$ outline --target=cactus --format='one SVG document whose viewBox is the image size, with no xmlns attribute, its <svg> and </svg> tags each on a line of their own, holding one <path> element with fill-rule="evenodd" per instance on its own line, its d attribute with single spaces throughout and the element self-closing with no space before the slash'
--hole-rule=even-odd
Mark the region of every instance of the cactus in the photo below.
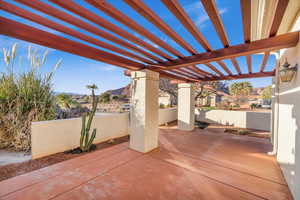
<svg viewBox="0 0 300 200">
<path fill-rule="evenodd" d="M 85 113 L 82 117 L 82 124 L 80 142 L 80 148 L 82 152 L 86 152 L 90 150 L 92 146 L 94 140 L 96 136 L 96 129 L 94 128 L 90 137 L 90 130 L 93 118 L 95 114 L 99 100 L 99 97 L 96 97 L 94 91 L 98 87 L 95 85 L 90 85 L 92 86 L 87 86 L 87 88 L 92 90 L 92 110 L 86 114 Z"/>
</svg>

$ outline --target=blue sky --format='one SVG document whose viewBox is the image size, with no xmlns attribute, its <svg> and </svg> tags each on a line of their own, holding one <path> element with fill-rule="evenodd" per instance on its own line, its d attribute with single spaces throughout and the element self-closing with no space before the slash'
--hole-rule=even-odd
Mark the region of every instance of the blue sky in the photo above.
<svg viewBox="0 0 300 200">
<path fill-rule="evenodd" d="M 49 55 L 47 65 L 42 69 L 45 71 L 50 71 L 56 61 L 62 58 L 62 65 L 56 73 L 54 79 L 54 85 L 55 91 L 62 92 L 87 93 L 88 91 L 84 86 L 93 82 L 99 86 L 99 93 L 109 89 L 115 89 L 124 86 L 129 83 L 130 79 L 123 75 L 123 69 L 118 67 L 74 55 L 53 49 L 49 49 Z M 217 0 L 217 5 L 231 45 L 243 43 L 243 34 L 239 0 Z M 217 49 L 222 48 L 222 44 L 201 3 L 199 0 L 179 0 L 180 3 L 206 38 L 213 49 Z M 192 46 L 199 52 L 204 52 L 204 50 L 159 0 L 144 0 L 144 3 L 153 10 L 181 36 Z M 121 0 L 109 0 L 108 2 L 112 4 L 138 23 L 175 48 L 185 55 L 190 54 L 179 46 L 171 39 L 133 10 L 125 3 Z M 30 43 L 0 35 L 0 45 L 1 49 L 10 47 L 13 43 L 18 42 L 18 54 L 25 58 L 27 52 L 27 48 Z M 0 15 L 37 28 L 71 39 L 78 41 L 80 40 L 71 37 L 59 32 L 7 13 L 0 10 Z M 76 2 L 133 34 L 148 42 L 147 38 L 143 37 L 96 9 L 86 3 L 82 0 L 76 0 Z M 10 0 L 4 1 L 14 4 L 67 26 L 93 37 L 111 44 L 114 44 L 73 26 L 29 8 Z M 259 78 L 255 79 L 244 79 L 236 81 L 250 81 L 254 87 L 261 87 L 271 84 L 271 78 Z M 262 55 L 254 55 L 252 58 L 253 71 L 257 72 L 262 59 Z M 241 57 L 237 59 L 243 73 L 247 71 L 247 67 L 245 57 Z M 275 59 L 273 55 L 269 58 L 266 67 L 267 72 L 275 66 Z M 1 52 L 0 71 L 3 71 L 4 66 L 3 56 Z M 235 71 L 230 61 L 224 60 L 228 67 L 235 73 Z M 42 52 L 47 48 L 36 45 L 32 46 Z M 17 66 L 17 70 L 22 71 L 25 66 Z M 206 66 L 198 65 L 201 68 L 210 71 Z M 44 0 L 42 1 L 58 8 L 57 6 Z M 212 63 L 222 71 L 223 71 L 216 63 Z M 94 45 L 83 42 L 84 43 L 95 47 Z"/>
</svg>

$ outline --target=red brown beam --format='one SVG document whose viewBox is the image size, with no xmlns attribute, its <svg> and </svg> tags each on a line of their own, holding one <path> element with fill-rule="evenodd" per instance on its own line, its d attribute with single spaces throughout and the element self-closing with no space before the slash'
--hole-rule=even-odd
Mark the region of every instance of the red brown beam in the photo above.
<svg viewBox="0 0 300 200">
<path fill-rule="evenodd" d="M 79 5 L 71 0 L 63 0 L 65 1 L 57 0 L 49 0 L 52 2 L 65 9 L 78 15 L 79 16 L 84 18 L 108 30 L 132 42 L 156 54 L 166 59 L 171 59 L 171 57 L 159 49 L 130 33 L 123 29 L 118 26 L 117 26 L 105 19 L 95 14 L 89 10 Z M 155 56 L 150 54 L 148 57 L 159 62 L 160 62 L 164 61 Z"/>
<path fill-rule="evenodd" d="M 270 52 L 265 52 L 264 54 L 260 68 L 260 72 L 263 72 L 266 66 L 266 64 L 270 54 Z"/>
<path fill-rule="evenodd" d="M 289 0 L 277 0 L 277 3 L 275 13 L 273 17 L 272 22 L 269 33 L 269 37 L 272 37 L 276 35 L 277 33 L 283 18 L 284 14 L 289 2 Z"/>
<path fill-rule="evenodd" d="M 162 0 L 162 1 L 165 5 L 176 17 L 191 34 L 206 51 L 211 51 L 212 49 L 206 39 L 198 29 L 196 26 L 184 10 L 179 4 L 177 0 Z"/>
<path fill-rule="evenodd" d="M 214 76 L 214 75 L 205 71 L 200 69 L 194 65 L 192 66 L 188 66 L 187 68 L 192 71 L 205 77 L 210 77 Z"/>
<path fill-rule="evenodd" d="M 186 66 L 198 64 L 202 64 L 221 60 L 228 59 L 234 57 L 244 56 L 263 52 L 277 50 L 284 48 L 287 48 L 296 46 L 299 40 L 299 31 L 287 33 L 273 37 L 254 41 L 250 43 L 242 44 L 228 47 L 210 52 L 203 53 L 192 56 L 188 56 L 181 59 L 177 59 L 170 62 L 166 62 L 159 65 L 161 66 L 167 67 L 171 69 L 180 68 Z"/>
<path fill-rule="evenodd" d="M 240 79 L 251 78 L 255 78 L 268 77 L 275 76 L 275 73 L 272 69 L 272 71 L 266 72 L 261 72 L 249 74 L 242 74 L 236 75 L 224 76 L 213 78 L 208 79 L 204 79 L 204 81 L 210 81 L 225 80 Z"/>
<path fill-rule="evenodd" d="M 251 0 L 240 0 L 241 11 L 242 15 L 243 28 L 244 38 L 245 43 L 249 43 L 251 40 Z"/>
<path fill-rule="evenodd" d="M 210 69 L 216 73 L 220 76 L 224 76 L 224 74 L 220 71 L 213 65 L 210 63 L 206 63 L 203 65 L 205 65 L 210 68 Z"/>
<path fill-rule="evenodd" d="M 183 55 L 178 51 L 162 40 L 138 24 L 133 20 L 118 10 L 105 0 L 84 0 L 89 3 L 95 7 L 121 23 L 133 30 L 147 38 L 151 41 L 153 42 L 167 51 L 178 57 L 183 57 Z"/>
<path fill-rule="evenodd" d="M 92 59 L 114 65 L 129 69 L 134 70 L 145 68 L 145 66 L 141 64 L 125 58 L 100 50 L 78 42 L 67 39 L 63 37 L 52 34 L 32 27 L 9 19 L 0 16 L 0 34 L 6 35 L 12 37 L 30 42 L 51 48 L 63 51 L 84 57 Z"/>
<path fill-rule="evenodd" d="M 138 53 L 140 53 L 152 59 L 156 60 L 157 57 L 155 57 L 149 53 L 113 35 L 108 32 L 102 30 L 95 26 L 85 22 L 79 18 L 66 13 L 50 5 L 37 0 L 15 0 L 15 1 L 23 4 L 32 8 L 40 11 L 46 14 L 57 18 L 68 23 L 76 26 L 82 29 L 92 33 L 101 37 L 105 39 L 113 42 L 122 46 Z"/>
<path fill-rule="evenodd" d="M 108 43 L 106 43 L 77 31 L 52 21 L 46 18 L 41 16 L 25 10 L 14 5 L 3 1 L 2 3 L 1 1 L 1 9 L 12 14 L 16 15 L 37 23 L 50 28 L 69 35 L 71 36 L 90 43 L 98 46 L 115 52 L 120 54 L 149 64 L 153 64 L 153 62 L 152 61 L 134 54 L 132 53 L 119 48 Z"/>
<path fill-rule="evenodd" d="M 251 55 L 247 55 L 246 58 L 247 65 L 248 69 L 248 73 L 252 73 L 252 66 Z"/>
<path fill-rule="evenodd" d="M 178 44 L 184 48 L 186 50 L 192 54 L 196 54 L 197 53 L 195 49 L 180 37 L 171 27 L 167 24 L 157 15 L 147 6 L 140 0 L 124 0 L 128 5 L 145 18 L 171 38 Z"/>
<path fill-rule="evenodd" d="M 235 58 L 231 58 L 233 59 L 230 59 L 232 63 L 238 74 L 241 74 L 241 71 L 238 63 L 236 59 Z"/>
<path fill-rule="evenodd" d="M 221 18 L 218 11 L 215 0 L 201 0 L 202 3 L 208 15 L 216 30 L 224 46 L 225 47 L 229 47 L 229 43 L 227 35 L 225 31 L 225 29 L 221 20 Z"/>
<path fill-rule="evenodd" d="M 224 70 L 224 72 L 225 70 L 227 74 L 228 73 L 230 75 L 232 75 L 231 71 L 227 68 L 226 64 L 221 60 L 220 61 L 216 61 Z"/>
</svg>

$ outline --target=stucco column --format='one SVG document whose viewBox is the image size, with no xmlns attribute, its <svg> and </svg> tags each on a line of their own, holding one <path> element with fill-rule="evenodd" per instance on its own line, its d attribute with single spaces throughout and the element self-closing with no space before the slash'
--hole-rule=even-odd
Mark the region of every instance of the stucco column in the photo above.
<svg viewBox="0 0 300 200">
<path fill-rule="evenodd" d="M 193 84 L 189 83 L 180 83 L 182 84 L 178 84 L 178 129 L 183 130 L 190 131 L 194 129 L 195 113 L 195 106 L 194 97 Z"/>
<path fill-rule="evenodd" d="M 132 105 L 130 113 L 130 148 L 143 153 L 148 152 L 158 147 L 158 108 L 159 110 L 158 101 L 159 79 L 159 73 L 148 70 L 144 69 L 146 70 L 131 72 L 132 83 L 132 87 L 131 102 Z"/>
</svg>

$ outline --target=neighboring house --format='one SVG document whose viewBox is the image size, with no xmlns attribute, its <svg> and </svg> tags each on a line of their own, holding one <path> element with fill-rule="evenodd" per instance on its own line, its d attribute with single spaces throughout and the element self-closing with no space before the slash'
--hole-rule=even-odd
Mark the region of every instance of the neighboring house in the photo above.
<svg viewBox="0 0 300 200">
<path fill-rule="evenodd" d="M 223 91 L 219 90 L 215 92 L 204 98 L 200 98 L 196 99 L 196 105 L 199 106 L 213 106 L 213 107 L 218 105 L 221 101 L 229 99 L 228 98 L 229 94 Z"/>
</svg>

